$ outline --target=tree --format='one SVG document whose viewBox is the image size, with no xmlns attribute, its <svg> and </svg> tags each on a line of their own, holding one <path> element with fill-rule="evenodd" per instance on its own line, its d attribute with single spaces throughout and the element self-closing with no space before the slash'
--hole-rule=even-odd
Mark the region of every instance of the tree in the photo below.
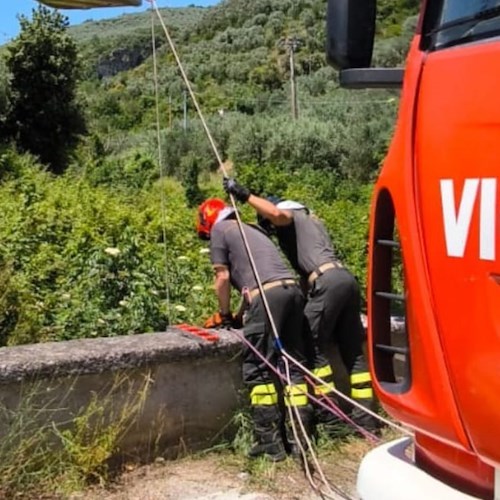
<svg viewBox="0 0 500 500">
<path fill-rule="evenodd" d="M 8 72 L 4 61 L 0 58 L 0 138 L 5 137 L 4 126 L 7 115 L 10 99 L 10 85 Z"/>
<path fill-rule="evenodd" d="M 55 11 L 40 6 L 37 10 L 33 9 L 33 17 L 31 21 L 24 16 L 19 17 L 21 31 L 8 50 L 7 65 L 12 75 L 11 86 L 12 90 L 11 105 L 7 121 L 9 134 L 15 139 L 20 149 L 35 154 L 55 173 L 61 173 L 67 165 L 68 156 L 77 144 L 79 135 L 85 131 L 83 112 L 76 99 L 76 86 L 80 69 L 76 44 L 67 32 L 68 19 Z"/>
</svg>

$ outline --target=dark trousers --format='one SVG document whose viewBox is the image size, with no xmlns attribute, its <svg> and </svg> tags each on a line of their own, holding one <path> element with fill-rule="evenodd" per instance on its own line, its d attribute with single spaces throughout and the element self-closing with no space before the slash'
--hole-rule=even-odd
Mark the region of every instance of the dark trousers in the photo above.
<svg viewBox="0 0 500 500">
<path fill-rule="evenodd" d="M 306 406 L 308 403 L 306 394 L 307 390 L 303 373 L 293 363 L 289 363 L 290 369 L 290 377 L 294 387 L 288 387 L 280 382 L 278 378 L 260 357 L 250 347 L 245 347 L 243 354 L 243 379 L 250 392 L 251 403 L 254 414 L 265 415 L 275 420 L 280 420 L 283 403 L 280 396 L 284 393 L 284 404 L 295 406 Z M 305 363 L 305 357 L 303 330 L 304 318 L 303 314 L 304 298 L 299 288 L 294 285 L 274 287 L 266 291 L 266 297 L 281 344 L 286 351 L 301 363 Z M 245 314 L 243 332 L 247 341 L 274 367 L 279 368 L 283 374 L 282 360 L 261 295 L 257 295 L 250 303 Z M 258 411 L 266 408 L 270 410 L 272 406 L 277 411 Z"/>
<path fill-rule="evenodd" d="M 304 311 L 313 344 L 313 356 L 314 372 L 328 383 L 323 386 L 314 387 L 317 395 L 330 395 L 333 384 L 333 374 L 327 355 L 328 351 L 332 344 L 337 344 L 341 358 L 350 377 L 351 389 L 351 397 L 365 406 L 372 406 L 373 394 L 371 387 L 371 380 L 363 350 L 363 328 L 360 317 L 360 296 L 359 285 L 350 272 L 344 269 L 332 269 L 317 278 L 309 291 L 307 303 Z"/>
</svg>

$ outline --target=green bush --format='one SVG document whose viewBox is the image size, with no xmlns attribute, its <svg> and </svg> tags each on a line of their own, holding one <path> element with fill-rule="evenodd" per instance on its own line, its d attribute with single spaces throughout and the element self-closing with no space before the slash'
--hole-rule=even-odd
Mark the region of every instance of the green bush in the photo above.
<svg viewBox="0 0 500 500">
<path fill-rule="evenodd" d="M 0 263 L 0 328 L 3 333 L 2 344 L 16 344 L 97 336 L 107 336 L 164 330 L 167 324 L 187 321 L 199 322 L 215 308 L 213 292 L 203 293 L 211 282 L 211 271 L 207 256 L 199 252 L 204 248 L 195 235 L 193 210 L 187 207 L 182 188 L 172 181 L 156 184 L 150 191 L 127 195 L 92 186 L 85 181 L 68 175 L 55 179 L 32 164 L 19 177 L 5 181 L 0 187 L 0 206 L 3 216 L 0 222 L 0 243 L 2 259 Z"/>
</svg>

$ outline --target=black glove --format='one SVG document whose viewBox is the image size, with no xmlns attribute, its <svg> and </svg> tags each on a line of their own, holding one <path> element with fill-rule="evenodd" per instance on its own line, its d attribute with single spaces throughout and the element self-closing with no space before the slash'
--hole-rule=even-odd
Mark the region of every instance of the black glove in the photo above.
<svg viewBox="0 0 500 500">
<path fill-rule="evenodd" d="M 231 178 L 224 177 L 223 182 L 223 186 L 226 193 L 231 194 L 239 201 L 243 203 L 247 202 L 250 195 L 250 190 L 243 186 L 237 183 L 235 179 Z"/>
<path fill-rule="evenodd" d="M 230 312 L 226 314 L 219 313 L 221 318 L 221 327 L 224 328 L 232 328 L 233 326 L 233 314 Z"/>
</svg>

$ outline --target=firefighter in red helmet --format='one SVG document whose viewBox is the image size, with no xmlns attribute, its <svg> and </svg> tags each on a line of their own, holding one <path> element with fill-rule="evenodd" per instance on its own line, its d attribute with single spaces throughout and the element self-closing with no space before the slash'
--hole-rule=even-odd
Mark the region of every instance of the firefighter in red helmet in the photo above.
<svg viewBox="0 0 500 500">
<path fill-rule="evenodd" d="M 221 211 L 230 209 L 223 200 L 216 198 L 209 198 L 198 207 L 198 214 L 196 228 L 198 235 L 201 239 L 208 240 L 210 239 L 210 234 L 212 227 L 216 221 Z"/>
<path fill-rule="evenodd" d="M 238 223 L 234 209 L 218 199 L 209 199 L 200 205 L 198 212 L 197 231 L 201 238 L 210 240 L 210 257 L 215 273 L 215 289 L 219 304 L 219 315 L 230 323 L 231 314 L 230 293 L 231 284 L 241 293 L 246 305 L 243 323 L 243 333 L 249 345 L 245 345 L 243 355 L 243 380 L 249 390 L 252 416 L 254 424 L 255 445 L 250 452 L 250 457 L 265 456 L 274 461 L 284 460 L 287 452 L 294 452 L 294 443 L 290 433 L 285 430 L 291 425 L 282 414 L 281 394 L 283 405 L 297 408 L 306 429 L 312 420 L 312 408 L 308 403 L 306 382 L 300 370 L 294 366 L 289 367 L 291 384 L 284 383 L 282 391 L 280 380 L 264 360 L 268 360 L 272 366 L 279 369 L 280 360 L 270 320 L 266 311 L 243 237 L 243 231 L 251 254 L 255 259 L 256 273 L 262 285 L 276 330 L 284 349 L 291 355 L 301 362 L 305 361 L 302 328 L 304 299 L 292 273 L 283 261 L 277 248 L 258 226 Z"/>
</svg>

